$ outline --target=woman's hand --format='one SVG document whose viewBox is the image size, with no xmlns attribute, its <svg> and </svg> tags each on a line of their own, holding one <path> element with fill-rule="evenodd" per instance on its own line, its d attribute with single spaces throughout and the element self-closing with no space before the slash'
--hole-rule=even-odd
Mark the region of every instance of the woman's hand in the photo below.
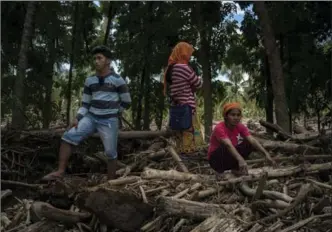
<svg viewBox="0 0 332 232">
<path fill-rule="evenodd" d="M 266 156 L 266 159 L 271 165 L 272 166 L 275 168 L 277 167 L 277 162 L 276 164 L 275 159 L 274 161 L 268 153 Z"/>
<path fill-rule="evenodd" d="M 248 166 L 245 160 L 243 158 L 238 161 L 239 167 L 239 171 L 244 175 L 248 175 Z"/>
</svg>

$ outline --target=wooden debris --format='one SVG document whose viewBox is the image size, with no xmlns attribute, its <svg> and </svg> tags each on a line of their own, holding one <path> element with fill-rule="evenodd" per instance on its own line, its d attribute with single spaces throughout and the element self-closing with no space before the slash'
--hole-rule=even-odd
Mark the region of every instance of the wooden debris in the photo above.
<svg viewBox="0 0 332 232">
<path fill-rule="evenodd" d="M 11 144 L 4 143 L 1 156 L 4 176 L 2 180 L 2 185 L 11 190 L 1 191 L 5 206 L 1 216 L 1 231 L 69 231 L 73 232 L 96 231 L 143 231 L 147 232 L 158 231 L 162 232 L 203 231 L 244 231 L 257 232 L 288 231 L 297 230 L 304 226 L 310 231 L 320 226 L 323 232 L 329 222 L 331 213 L 330 198 L 332 186 L 330 181 L 321 177 L 318 173 L 324 171 L 329 174 L 332 169 L 332 155 L 322 153 L 322 148 L 326 144 L 316 132 L 303 132 L 291 135 L 275 130 L 284 141 L 279 141 L 260 132 L 256 134 L 258 138 L 278 163 L 277 169 L 265 165 L 265 159 L 246 160 L 249 165 L 249 176 L 235 176 L 226 171 L 219 180 L 209 165 L 204 151 L 181 159 L 172 147 L 168 147 L 168 140 L 159 135 L 170 136 L 167 131 L 155 132 L 125 131 L 121 132 L 119 144 L 118 179 L 106 181 L 105 177 L 107 160 L 99 145 L 100 141 L 92 139 L 74 149 L 71 163 L 68 174 L 62 179 L 41 185 L 38 181 L 32 182 L 30 177 L 34 175 L 42 176 L 53 168 L 58 154 L 53 153 L 58 147 L 54 141 L 58 141 L 63 130 L 26 131 Z M 26 200 L 31 192 L 37 201 Z M 19 199 L 16 192 L 24 192 L 24 199 Z M 13 196 L 5 198 L 7 194 L 11 191 Z M 52 152 L 44 152 L 48 146 Z M 12 205 L 13 200 L 17 205 Z"/>
<path fill-rule="evenodd" d="M 176 152 L 174 148 L 170 146 L 169 148 L 168 146 L 168 150 L 170 154 L 171 154 L 173 158 L 179 166 L 183 172 L 189 172 L 187 168 L 184 164 L 180 157 L 179 156 Z"/>
<path fill-rule="evenodd" d="M 148 218 L 152 216 L 153 211 L 153 207 L 145 203 L 134 195 L 127 192 L 110 190 L 99 189 L 99 190 L 89 193 L 84 193 L 79 196 L 78 202 L 79 206 L 88 210 L 96 215 L 99 219 L 101 223 L 126 231 L 137 231 Z"/>
<path fill-rule="evenodd" d="M 7 197 L 12 195 L 12 190 L 8 189 L 2 191 L 1 189 L 1 200 L 5 199 Z"/>
<path fill-rule="evenodd" d="M 33 221 L 39 221 L 44 218 L 48 219 L 46 220 L 56 221 L 60 222 L 65 223 L 75 224 L 83 220 L 87 219 L 91 216 L 90 213 L 86 212 L 75 212 L 68 210 L 66 210 L 58 209 L 49 204 L 45 202 L 35 201 L 31 206 L 31 213 L 33 213 Z"/>
</svg>

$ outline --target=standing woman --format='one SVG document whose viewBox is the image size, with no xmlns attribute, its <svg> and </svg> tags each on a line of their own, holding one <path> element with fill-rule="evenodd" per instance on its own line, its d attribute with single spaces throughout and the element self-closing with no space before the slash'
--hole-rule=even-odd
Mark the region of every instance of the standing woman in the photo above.
<svg viewBox="0 0 332 232">
<path fill-rule="evenodd" d="M 197 116 L 195 96 L 195 92 L 202 86 L 202 82 L 201 78 L 197 76 L 192 68 L 188 64 L 194 50 L 193 46 L 185 42 L 179 42 L 173 49 L 168 61 L 168 65 L 164 77 L 164 94 L 166 97 L 166 92 L 169 92 L 171 103 L 171 105 L 189 105 L 192 110 L 192 124 L 190 128 L 186 130 L 177 131 L 176 136 L 176 149 L 178 153 L 186 154 L 195 152 L 204 145 L 203 137 L 200 130 L 200 123 Z"/>
</svg>

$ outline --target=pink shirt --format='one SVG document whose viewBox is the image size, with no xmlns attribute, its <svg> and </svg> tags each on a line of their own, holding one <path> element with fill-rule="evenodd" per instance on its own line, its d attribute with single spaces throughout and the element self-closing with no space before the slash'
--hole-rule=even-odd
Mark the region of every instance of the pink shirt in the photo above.
<svg viewBox="0 0 332 232">
<path fill-rule="evenodd" d="M 216 125 L 213 131 L 210 139 L 210 143 L 208 153 L 208 159 L 209 159 L 212 152 L 213 152 L 221 145 L 217 138 L 224 139 L 228 138 L 229 139 L 230 139 L 233 145 L 236 146 L 241 143 L 242 143 L 244 137 L 246 137 L 250 135 L 250 133 L 247 127 L 241 123 L 240 123 L 233 129 L 232 130 L 227 127 L 226 126 L 224 122 L 220 122 L 220 123 Z"/>
</svg>

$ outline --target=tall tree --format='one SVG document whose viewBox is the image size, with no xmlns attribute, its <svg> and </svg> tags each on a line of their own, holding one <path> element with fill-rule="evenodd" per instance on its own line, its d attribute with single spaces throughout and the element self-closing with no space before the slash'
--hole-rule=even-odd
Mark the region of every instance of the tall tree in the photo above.
<svg viewBox="0 0 332 232">
<path fill-rule="evenodd" d="M 25 122 L 25 118 L 24 114 L 25 110 L 24 103 L 24 82 L 26 74 L 27 64 L 27 55 L 28 49 L 31 39 L 33 32 L 33 18 L 35 13 L 37 2 L 30 1 L 27 6 L 27 11 L 25 17 L 24 27 L 22 35 L 17 70 L 17 78 L 15 79 L 14 92 L 14 104 L 12 110 L 12 125 L 14 128 L 21 129 L 24 127 Z"/>
<path fill-rule="evenodd" d="M 71 104 L 72 86 L 73 68 L 74 64 L 75 52 L 75 48 L 77 32 L 77 27 L 79 12 L 79 2 L 75 2 L 74 13 L 73 21 L 72 34 L 72 39 L 71 48 L 72 50 L 70 56 L 70 64 L 68 80 L 67 97 L 67 108 L 66 117 L 67 125 L 71 124 L 70 123 L 70 116 Z"/>
<path fill-rule="evenodd" d="M 275 105 L 275 109 L 277 124 L 286 131 L 289 132 L 291 131 L 290 124 L 290 120 L 288 114 L 288 107 L 285 89 L 285 85 L 284 81 L 282 64 L 280 56 L 280 52 L 276 45 L 276 41 L 274 33 L 269 16 L 268 11 L 264 2 L 255 1 L 254 4 L 254 10 L 258 16 L 262 28 L 263 38 L 263 42 L 268 58 L 271 76 L 271 80 L 274 98 Z"/>
</svg>

